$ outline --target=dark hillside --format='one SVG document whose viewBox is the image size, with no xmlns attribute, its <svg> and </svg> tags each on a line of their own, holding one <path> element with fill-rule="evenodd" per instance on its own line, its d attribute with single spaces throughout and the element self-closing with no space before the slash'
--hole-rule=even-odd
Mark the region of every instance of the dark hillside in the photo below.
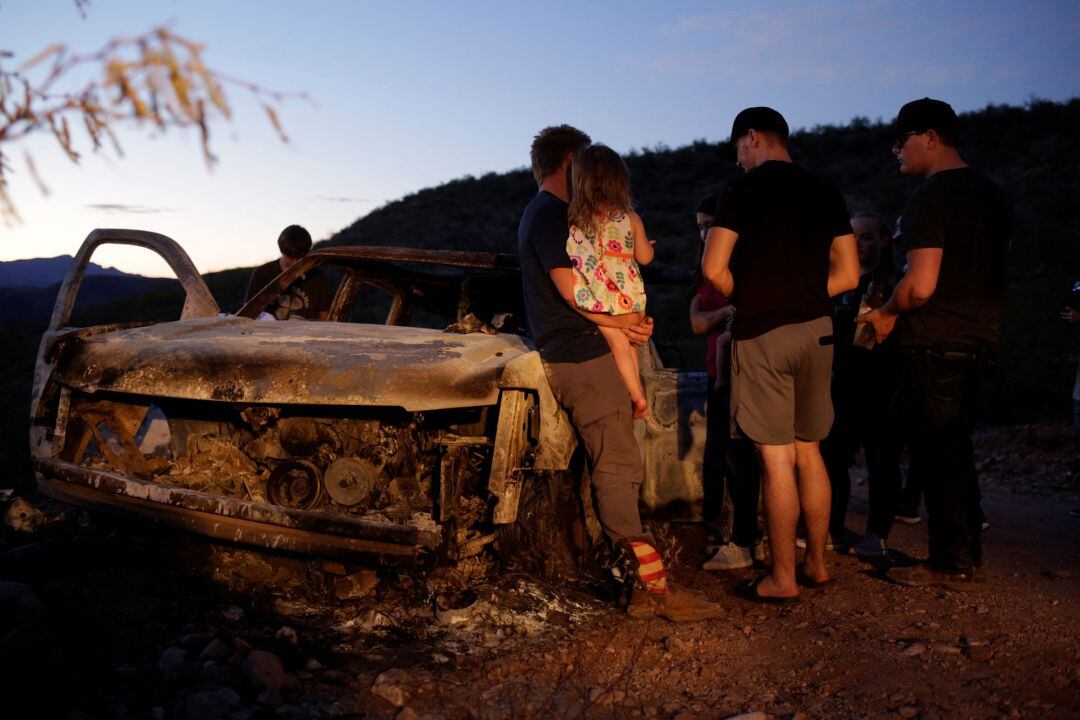
<svg viewBox="0 0 1080 720">
<path fill-rule="evenodd" d="M 1064 417 L 1068 412 L 1072 374 L 1076 370 L 1067 359 L 1076 350 L 1078 329 L 1068 327 L 1057 317 L 1072 281 L 1080 278 L 1080 220 L 1076 211 L 1080 188 L 1080 144 L 1075 129 L 1080 126 L 1080 98 L 1064 103 L 1035 101 L 1024 107 L 993 106 L 962 116 L 961 151 L 967 161 L 1003 186 L 1014 203 L 1016 226 L 1005 339 L 986 419 L 1017 421 L 1042 417 Z M 358 243 L 514 251 L 519 213 L 535 192 L 535 184 L 526 169 L 459 180 L 412 194 L 371 213 L 326 241 L 327 246 Z M 697 240 L 691 214 L 698 200 L 737 170 L 734 164 L 717 158 L 715 144 L 699 142 L 675 150 L 662 147 L 631 152 L 626 158 L 631 171 L 637 205 L 652 238 L 657 240 L 657 264 L 692 269 Z M 889 125 L 858 117 L 846 126 L 823 126 L 795 133 L 790 141 L 794 160 L 827 178 L 845 193 L 851 212 L 873 209 L 895 218 L 918 180 L 900 175 L 890 151 L 893 136 Z M 671 363 L 683 357 L 688 366 L 699 366 L 704 347 L 689 331 L 683 293 L 650 288 L 650 310 L 658 319 L 657 340 Z"/>
<path fill-rule="evenodd" d="M 84 277 L 77 301 L 77 310 L 149 295 L 162 292 L 171 295 L 176 294 L 176 281 L 162 278 L 149 278 L 131 275 L 93 275 Z M 48 287 L 0 287 L 0 330 L 17 324 L 42 329 L 47 326 L 59 288 L 59 283 Z"/>
<path fill-rule="evenodd" d="M 1034 102 L 1024 107 L 993 106 L 962 116 L 961 151 L 967 161 L 1003 185 L 1015 205 L 1016 227 L 1004 345 L 987 399 L 985 418 L 992 423 L 1067 417 L 1080 328 L 1066 326 L 1057 316 L 1073 280 L 1080 279 L 1080 219 L 1078 215 L 1080 152 L 1080 98 L 1064 103 Z M 414 193 L 372 212 L 320 245 L 369 244 L 436 248 L 514 251 L 519 214 L 536 190 L 530 174 L 525 170 L 460 179 Z M 677 149 L 661 147 L 630 152 L 626 159 L 631 171 L 638 208 L 657 247 L 657 265 L 692 270 L 697 241 L 692 212 L 698 200 L 738 169 L 717 157 L 715 144 L 699 142 Z M 858 117 L 847 126 L 824 126 L 793 134 L 790 147 L 796 161 L 828 178 L 845 193 L 851 211 L 875 209 L 895 218 L 917 180 L 900 176 L 890 152 L 892 133 L 887 125 Z M 23 325 L 3 330 L 10 360 L 1 391 L 5 401 L 0 417 L 0 460 L 18 477 L 25 468 L 25 431 L 30 379 L 40 329 Z M 701 367 L 704 344 L 688 331 L 687 287 L 649 287 L 650 311 L 657 319 L 656 339 L 668 364 Z M 176 289 L 165 288 L 137 298 L 91 308 L 77 320 L 86 324 L 108 320 L 166 319 L 178 316 L 181 300 Z M 206 276 L 224 312 L 240 307 L 250 269 L 236 269 Z"/>
</svg>

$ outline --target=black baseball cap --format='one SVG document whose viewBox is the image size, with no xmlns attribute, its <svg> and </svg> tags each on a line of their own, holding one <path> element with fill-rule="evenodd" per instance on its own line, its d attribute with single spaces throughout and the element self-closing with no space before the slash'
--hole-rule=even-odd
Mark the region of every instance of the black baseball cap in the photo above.
<svg viewBox="0 0 1080 720">
<path fill-rule="evenodd" d="M 786 143 L 789 135 L 789 130 L 787 122 L 779 112 L 771 108 L 763 106 L 759 106 L 745 109 L 738 113 L 733 122 L 731 135 L 727 143 L 722 143 L 719 152 L 720 156 L 729 159 L 735 159 L 735 144 L 737 140 L 748 133 L 751 129 L 761 132 L 768 132 L 776 134 Z"/>
<path fill-rule="evenodd" d="M 952 107 L 944 101 L 927 98 L 907 102 L 900 110 L 894 123 L 894 130 L 898 137 L 911 132 L 925 132 L 932 129 L 944 138 L 954 143 L 959 134 L 959 124 L 957 116 Z"/>
</svg>

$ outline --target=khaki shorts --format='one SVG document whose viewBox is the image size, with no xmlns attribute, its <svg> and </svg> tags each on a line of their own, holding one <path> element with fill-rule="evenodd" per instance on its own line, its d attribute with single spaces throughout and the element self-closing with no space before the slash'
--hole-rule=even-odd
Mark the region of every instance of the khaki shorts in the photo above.
<svg viewBox="0 0 1080 720">
<path fill-rule="evenodd" d="M 826 316 L 808 322 L 784 325 L 754 338 L 734 341 L 732 352 L 731 431 L 733 437 L 745 436 L 757 444 L 770 445 L 792 444 L 795 440 L 810 442 L 823 440 L 831 430 L 834 414 L 830 391 L 833 353 L 833 330 L 831 318 Z"/>
</svg>

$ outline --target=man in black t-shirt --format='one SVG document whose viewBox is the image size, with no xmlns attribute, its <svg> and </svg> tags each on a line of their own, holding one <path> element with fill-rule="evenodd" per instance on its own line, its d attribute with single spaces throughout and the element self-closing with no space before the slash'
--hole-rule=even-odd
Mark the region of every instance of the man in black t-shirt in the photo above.
<svg viewBox="0 0 1080 720">
<path fill-rule="evenodd" d="M 299 318 L 314 320 L 325 320 L 329 313 L 331 298 L 327 279 L 319 269 L 315 268 L 298 278 L 265 308 L 265 312 L 280 320 Z M 309 252 L 312 245 L 311 236 L 304 227 L 292 225 L 285 228 L 278 237 L 278 245 L 281 255 L 279 259 L 268 262 L 256 268 L 250 277 L 245 297 L 245 304 L 268 284 Z"/>
<path fill-rule="evenodd" d="M 824 558 L 830 507 L 830 486 L 818 443 L 828 434 L 833 418 L 830 391 L 833 338 L 830 297 L 857 287 L 860 269 L 846 205 L 839 192 L 792 162 L 787 149 L 788 125 L 782 116 L 772 108 L 756 107 L 740 111 L 733 124 L 731 139 L 739 165 L 747 173 L 728 184 L 720 194 L 713 226 L 709 234 L 702 268 L 704 276 L 738 308 L 732 330 L 732 429 L 753 441 L 762 462 L 764 499 L 773 561 L 772 573 L 740 585 L 736 593 L 748 600 L 775 603 L 797 602 L 798 584 L 817 586 L 832 582 Z M 795 533 L 801 507 L 807 534 L 807 555 L 799 574 L 795 562 Z"/>
<path fill-rule="evenodd" d="M 910 195 L 901 222 L 907 252 L 908 270 L 885 305 L 860 320 L 871 324 L 880 342 L 895 330 L 902 352 L 898 408 L 914 463 L 920 470 L 928 513 L 929 557 L 925 564 L 891 570 L 888 577 L 904 585 L 940 585 L 959 589 L 976 580 L 976 568 L 982 564 L 980 491 L 974 463 L 971 437 L 975 416 L 975 402 L 980 379 L 999 343 L 1005 298 L 1007 254 L 1011 245 L 1012 224 L 1009 200 L 996 185 L 969 167 L 957 153 L 958 121 L 953 109 L 942 101 L 926 98 L 903 105 L 896 120 L 893 151 L 900 163 L 900 173 L 924 176 L 927 180 Z"/>
<path fill-rule="evenodd" d="M 599 323 L 623 328 L 635 343 L 647 342 L 652 332 L 652 319 L 638 326 L 628 326 L 634 316 L 585 313 L 564 299 L 557 288 L 573 282 L 573 266 L 565 249 L 569 233 L 567 212 L 570 193 L 568 177 L 573 154 L 590 143 L 589 137 L 575 128 L 565 125 L 543 128 L 534 139 L 531 150 L 532 170 L 540 190 L 524 211 L 517 232 L 527 324 L 542 358 L 552 392 L 578 431 L 586 454 L 600 522 L 608 538 L 621 550 L 630 567 L 634 567 L 635 584 L 627 613 L 634 617 L 663 617 L 675 621 L 695 621 L 717 616 L 721 608 L 670 583 L 653 539 L 643 533 L 638 506 L 639 490 L 643 480 L 643 468 L 634 433 L 629 394 L 616 367 L 608 345 L 596 327 Z"/>
</svg>

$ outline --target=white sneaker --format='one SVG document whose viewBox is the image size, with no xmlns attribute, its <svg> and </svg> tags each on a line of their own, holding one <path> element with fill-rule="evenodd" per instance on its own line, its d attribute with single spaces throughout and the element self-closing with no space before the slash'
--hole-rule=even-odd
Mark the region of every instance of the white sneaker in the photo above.
<svg viewBox="0 0 1080 720">
<path fill-rule="evenodd" d="M 751 567 L 753 563 L 753 558 L 749 549 L 730 543 L 719 546 L 713 556 L 702 565 L 702 570 L 727 570 Z"/>
</svg>

